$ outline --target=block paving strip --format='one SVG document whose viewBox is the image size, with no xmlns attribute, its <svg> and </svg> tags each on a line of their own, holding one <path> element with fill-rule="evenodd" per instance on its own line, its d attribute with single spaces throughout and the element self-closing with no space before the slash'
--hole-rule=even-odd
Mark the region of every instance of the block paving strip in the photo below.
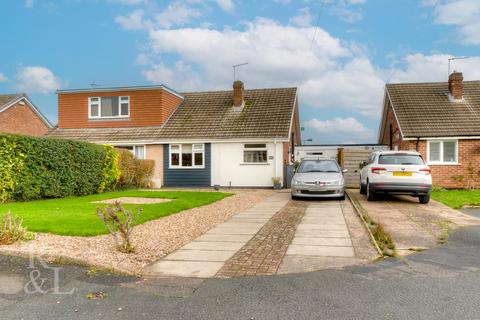
<svg viewBox="0 0 480 320">
<path fill-rule="evenodd" d="M 302 218 L 309 203 L 297 201 L 289 201 L 286 206 L 274 215 L 260 230 L 254 237 L 235 254 L 229 259 L 225 263 L 215 276 L 219 278 L 223 278 L 236 277 L 250 275 L 272 275 L 276 273 L 280 265 L 295 234 L 296 229 Z"/>
</svg>

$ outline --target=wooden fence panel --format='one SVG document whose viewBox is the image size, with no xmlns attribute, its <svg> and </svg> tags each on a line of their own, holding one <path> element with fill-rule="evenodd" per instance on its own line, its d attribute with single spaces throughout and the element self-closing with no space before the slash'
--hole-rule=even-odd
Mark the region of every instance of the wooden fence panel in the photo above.
<svg viewBox="0 0 480 320">
<path fill-rule="evenodd" d="M 346 188 L 359 188 L 360 170 L 359 166 L 362 161 L 367 161 L 372 153 L 372 150 L 363 150 L 347 149 L 343 149 L 343 169 L 348 169 L 348 172 L 344 174 Z"/>
</svg>

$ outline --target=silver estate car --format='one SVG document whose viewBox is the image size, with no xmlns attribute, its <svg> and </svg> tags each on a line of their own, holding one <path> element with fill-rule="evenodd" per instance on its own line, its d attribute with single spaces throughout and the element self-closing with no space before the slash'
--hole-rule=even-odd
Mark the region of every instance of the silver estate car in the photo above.
<svg viewBox="0 0 480 320">
<path fill-rule="evenodd" d="M 300 164 L 292 179 L 291 190 L 292 200 L 301 197 L 317 197 L 321 198 L 332 197 L 338 198 L 345 200 L 344 183 L 343 173 L 348 171 L 346 170 L 342 171 L 336 160 L 308 159 L 303 159 Z"/>
</svg>

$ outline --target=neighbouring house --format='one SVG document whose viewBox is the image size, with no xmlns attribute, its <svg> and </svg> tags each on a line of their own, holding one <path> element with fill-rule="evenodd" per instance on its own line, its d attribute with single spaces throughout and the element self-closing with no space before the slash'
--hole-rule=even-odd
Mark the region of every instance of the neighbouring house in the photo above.
<svg viewBox="0 0 480 320">
<path fill-rule="evenodd" d="M 26 94 L 8 94 L 4 95 L 0 95 L 0 132 L 38 136 L 46 135 L 53 127 L 49 121 L 31 101 Z"/>
<path fill-rule="evenodd" d="M 379 133 L 379 143 L 386 144 L 392 149 L 399 150 L 416 150 L 420 152 L 432 170 L 433 184 L 447 188 L 460 188 L 471 187 L 474 180 L 480 179 L 480 81 L 463 81 L 463 73 L 455 72 L 449 76 L 448 82 L 432 83 L 409 83 L 387 84 L 385 90 L 383 111 Z"/>
<path fill-rule="evenodd" d="M 96 88 L 81 90 L 58 90 L 58 128 L 50 132 L 51 136 L 76 139 L 115 146 L 128 149 L 139 158 L 155 160 L 154 182 L 156 186 L 193 186 L 272 187 L 272 178 L 278 177 L 283 181 L 286 167 L 292 164 L 295 145 L 300 144 L 300 134 L 297 93 L 296 88 L 280 88 L 245 90 L 243 82 L 234 81 L 233 90 L 184 93 L 179 93 L 162 85 L 158 86 L 115 88 Z"/>
</svg>

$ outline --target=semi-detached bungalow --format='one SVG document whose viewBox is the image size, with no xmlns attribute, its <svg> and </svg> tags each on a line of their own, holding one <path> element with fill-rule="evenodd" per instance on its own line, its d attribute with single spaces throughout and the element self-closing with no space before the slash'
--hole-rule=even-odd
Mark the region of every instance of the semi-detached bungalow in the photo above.
<svg viewBox="0 0 480 320">
<path fill-rule="evenodd" d="M 463 73 L 455 72 L 449 76 L 448 82 L 423 83 L 402 83 L 386 85 L 383 112 L 379 133 L 379 143 L 389 145 L 390 149 L 403 150 L 416 150 L 420 152 L 431 168 L 434 185 L 450 188 L 459 188 L 472 187 L 476 181 L 477 187 L 480 180 L 480 81 L 463 81 Z"/>
<path fill-rule="evenodd" d="M 131 150 L 138 158 L 155 160 L 154 182 L 156 186 L 195 186 L 272 187 L 272 178 L 277 177 L 283 182 L 286 167 L 292 164 L 295 145 L 300 144 L 300 135 L 297 92 L 295 88 L 280 88 L 245 90 L 242 81 L 234 81 L 233 90 L 184 93 L 178 93 L 164 85 L 143 87 L 97 88 L 78 90 L 58 90 L 58 128 L 51 132 L 50 136 L 75 139 L 103 144 L 109 144 Z"/>
</svg>

